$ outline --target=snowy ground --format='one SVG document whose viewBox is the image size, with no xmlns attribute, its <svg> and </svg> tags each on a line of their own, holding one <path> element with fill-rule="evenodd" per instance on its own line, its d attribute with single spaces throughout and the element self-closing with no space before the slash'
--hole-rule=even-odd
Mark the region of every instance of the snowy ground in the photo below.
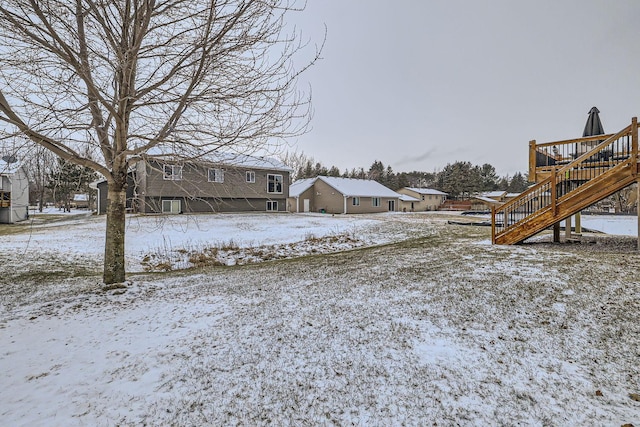
<svg viewBox="0 0 640 427">
<path fill-rule="evenodd" d="M 181 267 L 171 254 L 214 247 L 266 248 L 284 245 L 314 254 L 361 247 L 357 250 L 249 265 L 208 266 L 182 271 L 135 274 L 126 289 L 103 290 L 99 279 L 103 218 L 70 216 L 59 221 L 38 223 L 3 235 L 0 245 L 0 425 L 454 425 L 621 425 L 640 421 L 640 304 L 638 300 L 640 256 L 635 251 L 593 250 L 599 243 L 579 245 L 528 244 L 515 247 L 497 247 L 487 244 L 489 228 L 446 225 L 446 216 L 422 214 L 393 214 L 373 216 L 261 215 L 131 217 L 128 224 L 127 257 L 130 269 L 144 271 L 144 258 L 154 252 L 171 260 L 173 269 Z M 348 243 L 334 243 L 347 235 Z"/>
</svg>

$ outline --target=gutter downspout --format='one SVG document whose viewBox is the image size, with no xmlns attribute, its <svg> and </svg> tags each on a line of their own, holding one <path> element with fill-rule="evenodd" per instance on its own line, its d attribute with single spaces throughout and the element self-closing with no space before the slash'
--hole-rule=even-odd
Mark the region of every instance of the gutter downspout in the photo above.
<svg viewBox="0 0 640 427">
<path fill-rule="evenodd" d="M 347 200 L 348 196 L 347 195 L 343 195 L 344 201 L 344 209 L 343 214 L 347 214 Z"/>
</svg>

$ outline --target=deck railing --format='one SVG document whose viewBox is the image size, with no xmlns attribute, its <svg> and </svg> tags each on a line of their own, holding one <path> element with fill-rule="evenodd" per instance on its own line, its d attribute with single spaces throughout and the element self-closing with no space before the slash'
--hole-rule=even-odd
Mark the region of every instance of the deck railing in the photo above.
<svg viewBox="0 0 640 427">
<path fill-rule="evenodd" d="M 631 124 L 619 132 L 614 134 L 541 144 L 530 143 L 530 177 L 540 173 L 547 173 L 547 177 L 517 197 L 492 211 L 492 238 L 494 243 L 498 236 L 520 226 L 525 222 L 551 209 L 556 213 L 558 204 L 592 180 L 616 168 L 632 163 L 637 163 L 638 145 L 637 119 L 634 117 Z M 592 147 L 585 151 L 586 146 Z"/>
</svg>

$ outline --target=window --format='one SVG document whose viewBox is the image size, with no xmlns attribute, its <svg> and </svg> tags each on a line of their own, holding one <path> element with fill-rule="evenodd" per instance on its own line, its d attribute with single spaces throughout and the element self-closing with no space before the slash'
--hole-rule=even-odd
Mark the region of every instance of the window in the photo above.
<svg viewBox="0 0 640 427">
<path fill-rule="evenodd" d="M 278 202 L 276 201 L 267 201 L 266 204 L 266 210 L 269 211 L 278 211 Z"/>
<path fill-rule="evenodd" d="M 177 214 L 181 212 L 181 201 L 179 200 L 162 200 L 162 213 L 168 213 Z"/>
<path fill-rule="evenodd" d="M 209 169 L 208 170 L 208 181 L 211 182 L 223 183 L 224 181 L 224 171 L 223 169 L 215 168 L 211 168 Z"/>
<path fill-rule="evenodd" d="M 249 183 L 255 183 L 255 172 L 253 171 L 246 171 L 246 182 Z"/>
<path fill-rule="evenodd" d="M 373 197 L 372 200 L 372 206 L 375 207 L 379 207 L 380 205 L 380 198 L 378 197 Z"/>
<path fill-rule="evenodd" d="M 425 195 L 422 195 L 421 198 L 423 202 L 425 199 Z"/>
<path fill-rule="evenodd" d="M 166 180 L 181 180 L 182 178 L 182 166 L 176 165 L 169 165 L 165 164 L 163 168 L 163 178 Z"/>
<path fill-rule="evenodd" d="M 267 193 L 283 193 L 283 176 L 274 174 L 267 174 Z"/>
<path fill-rule="evenodd" d="M 359 206 L 360 204 L 360 197 L 353 197 L 352 202 L 353 206 Z"/>
</svg>

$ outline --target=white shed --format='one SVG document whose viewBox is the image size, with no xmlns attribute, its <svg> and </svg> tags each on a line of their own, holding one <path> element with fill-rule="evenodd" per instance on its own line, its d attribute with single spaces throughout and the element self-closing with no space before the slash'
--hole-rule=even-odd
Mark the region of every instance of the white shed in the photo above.
<svg viewBox="0 0 640 427">
<path fill-rule="evenodd" d="M 21 164 L 13 159 L 4 157 L 6 158 L 0 159 L 0 223 L 13 223 L 28 219 L 29 186 L 28 178 L 25 170 Z"/>
</svg>

